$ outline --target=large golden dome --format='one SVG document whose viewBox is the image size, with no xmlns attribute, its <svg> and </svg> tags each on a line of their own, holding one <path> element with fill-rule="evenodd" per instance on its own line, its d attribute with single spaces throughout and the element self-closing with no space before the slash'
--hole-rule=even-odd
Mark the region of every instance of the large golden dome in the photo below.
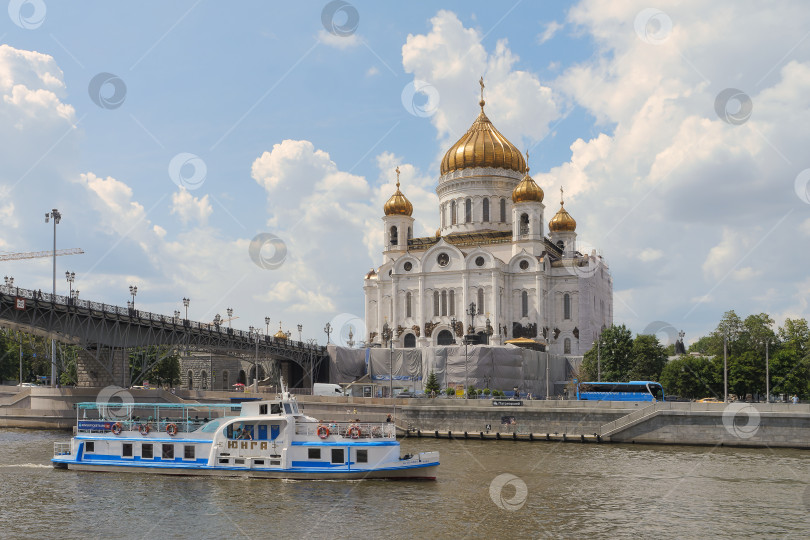
<svg viewBox="0 0 810 540">
<path fill-rule="evenodd" d="M 529 175 L 529 167 L 527 166 L 525 175 L 521 182 L 516 186 L 512 193 L 512 197 L 513 203 L 530 202 L 542 202 L 544 197 L 544 192 Z M 527 160 L 528 158 L 528 151 L 527 153 Z"/>
<path fill-rule="evenodd" d="M 398 166 L 396 170 L 397 176 L 396 191 L 387 201 L 384 206 L 384 212 L 386 216 L 391 215 L 402 215 L 411 216 L 413 211 L 413 205 L 404 195 L 400 190 L 399 174 L 400 174 Z"/>
<path fill-rule="evenodd" d="M 561 190 L 561 199 L 560 203 L 561 207 L 549 223 L 549 230 L 552 232 L 574 232 L 576 229 L 576 222 L 572 216 L 566 211 L 563 205 L 562 194 L 562 187 Z"/>
<path fill-rule="evenodd" d="M 481 80 L 482 90 L 482 96 L 480 101 L 481 111 L 477 118 L 465 135 L 460 138 L 446 153 L 442 160 L 440 170 L 441 175 L 458 170 L 469 168 L 485 167 L 509 169 L 522 173 L 526 172 L 526 164 L 521 152 L 498 131 L 484 113 L 483 82 Z"/>
</svg>

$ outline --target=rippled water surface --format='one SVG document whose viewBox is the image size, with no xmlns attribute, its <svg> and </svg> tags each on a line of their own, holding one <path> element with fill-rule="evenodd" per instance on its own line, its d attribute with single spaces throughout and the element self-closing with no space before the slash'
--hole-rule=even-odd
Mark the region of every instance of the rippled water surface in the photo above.
<svg viewBox="0 0 810 540">
<path fill-rule="evenodd" d="M 708 537 L 809 537 L 810 529 L 810 451 L 788 450 L 503 442 L 406 439 L 402 451 L 437 450 L 442 454 L 437 482 L 347 481 L 290 481 L 171 477 L 53 470 L 49 463 L 54 441 L 67 439 L 65 432 L 0 430 L 0 537 L 123 538 L 169 538 L 362 537 L 370 538 L 393 537 L 445 538 L 470 537 Z"/>
</svg>

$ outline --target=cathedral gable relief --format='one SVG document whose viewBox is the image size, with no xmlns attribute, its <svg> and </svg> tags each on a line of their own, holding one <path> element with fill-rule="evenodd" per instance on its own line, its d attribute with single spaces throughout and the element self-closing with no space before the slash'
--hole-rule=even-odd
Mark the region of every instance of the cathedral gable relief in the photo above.
<svg viewBox="0 0 810 540">
<path fill-rule="evenodd" d="M 457 321 L 454 330 L 455 336 L 458 337 L 462 336 L 464 332 L 463 331 L 463 324 L 461 321 Z"/>
<path fill-rule="evenodd" d="M 420 337 L 420 329 L 419 325 L 413 325 L 411 328 L 411 329 L 414 333 L 416 337 Z"/>
<path fill-rule="evenodd" d="M 576 339 L 579 339 L 579 332 L 578 327 L 575 327 L 573 331 L 573 334 Z"/>
<path fill-rule="evenodd" d="M 405 330 L 405 329 L 402 325 L 398 325 L 396 331 L 396 336 L 398 339 L 401 335 Z"/>
<path fill-rule="evenodd" d="M 431 337 L 433 329 L 437 326 L 438 326 L 439 323 L 427 322 L 425 324 L 425 336 L 427 337 Z"/>
<path fill-rule="evenodd" d="M 521 325 L 519 322 L 513 322 L 513 329 L 512 333 L 514 338 L 533 338 L 537 337 L 537 323 L 530 323 L 525 326 Z"/>
</svg>

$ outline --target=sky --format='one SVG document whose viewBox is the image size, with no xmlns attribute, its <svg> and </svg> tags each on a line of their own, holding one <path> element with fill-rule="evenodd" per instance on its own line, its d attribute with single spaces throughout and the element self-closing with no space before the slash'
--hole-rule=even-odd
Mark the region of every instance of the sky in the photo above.
<svg viewBox="0 0 810 540">
<path fill-rule="evenodd" d="M 52 0 L 11 0 L 0 24 L 0 252 L 51 250 L 54 232 L 43 215 L 56 207 L 63 217 L 56 229 L 57 248 L 82 248 L 86 253 L 57 258 L 57 293 L 68 294 L 64 271 L 72 271 L 80 298 L 125 306 L 131 285 L 137 285 L 136 308 L 171 315 L 189 297 L 189 318 L 207 322 L 233 308 L 233 327 L 280 328 L 325 343 L 327 321 L 344 344 L 350 327 L 363 336 L 363 275 L 382 262 L 382 205 L 394 191 L 395 167 L 401 167 L 402 190 L 414 205 L 415 235 L 431 235 L 438 227 L 437 181 L 441 156 L 476 119 L 482 75 L 489 119 L 514 144 L 529 151 L 532 176 L 545 191 L 547 220 L 554 214 L 561 185 L 583 250 L 597 249 L 610 265 L 614 286 L 614 322 L 673 341 L 675 330 L 684 330 L 688 343 L 713 330 L 724 312 L 769 313 L 780 325 L 786 317 L 810 317 L 810 129 L 810 12 L 803 1 L 561 2 L 274 2 L 155 1 L 66 3 Z M 4 261 L 3 273 L 24 288 L 52 290 L 51 259 Z"/>
</svg>

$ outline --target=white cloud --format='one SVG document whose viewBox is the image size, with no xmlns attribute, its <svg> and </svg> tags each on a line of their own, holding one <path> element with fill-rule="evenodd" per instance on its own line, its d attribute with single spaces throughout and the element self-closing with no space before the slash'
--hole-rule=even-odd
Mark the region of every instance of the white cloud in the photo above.
<svg viewBox="0 0 810 540">
<path fill-rule="evenodd" d="M 372 66 L 367 70 L 366 75 L 367 77 L 371 77 L 376 75 L 379 74 L 379 70 L 376 66 Z"/>
<path fill-rule="evenodd" d="M 193 197 L 185 188 L 182 187 L 172 195 L 172 199 L 171 214 L 177 214 L 181 222 L 185 225 L 192 221 L 196 222 L 200 225 L 205 225 L 213 210 L 207 195 L 200 198 Z"/>
<path fill-rule="evenodd" d="M 544 31 L 538 35 L 537 40 L 538 44 L 543 44 L 553 38 L 558 31 L 564 27 L 564 25 L 556 21 L 552 21 L 545 25 Z"/>
<path fill-rule="evenodd" d="M 810 218 L 807 218 L 800 226 L 800 230 L 804 235 L 809 236 L 810 236 Z"/>
<path fill-rule="evenodd" d="M 361 37 L 356 33 L 346 36 L 342 36 L 330 33 L 323 29 L 321 29 L 318 34 L 318 39 L 323 43 L 329 46 L 343 50 L 355 47 L 362 43 Z"/>
<path fill-rule="evenodd" d="M 443 10 L 431 19 L 432 30 L 424 35 L 408 35 L 406 43 L 402 48 L 403 66 L 406 72 L 413 74 L 414 79 L 428 82 L 438 90 L 440 98 L 438 109 L 430 119 L 438 131 L 442 149 L 464 134 L 477 115 L 477 103 L 479 99 L 478 77 L 484 76 L 486 87 L 485 94 L 487 115 L 501 132 L 508 135 L 512 143 L 522 147 L 547 135 L 549 124 L 561 115 L 557 101 L 550 88 L 542 84 L 535 74 L 516 68 L 519 59 L 509 48 L 506 40 L 499 40 L 490 54 L 481 43 L 482 35 L 478 30 L 465 27 L 454 13 Z"/>
<path fill-rule="evenodd" d="M 643 262 L 651 262 L 659 259 L 663 256 L 663 252 L 661 250 L 652 248 L 645 248 L 638 254 L 638 258 Z"/>
</svg>

